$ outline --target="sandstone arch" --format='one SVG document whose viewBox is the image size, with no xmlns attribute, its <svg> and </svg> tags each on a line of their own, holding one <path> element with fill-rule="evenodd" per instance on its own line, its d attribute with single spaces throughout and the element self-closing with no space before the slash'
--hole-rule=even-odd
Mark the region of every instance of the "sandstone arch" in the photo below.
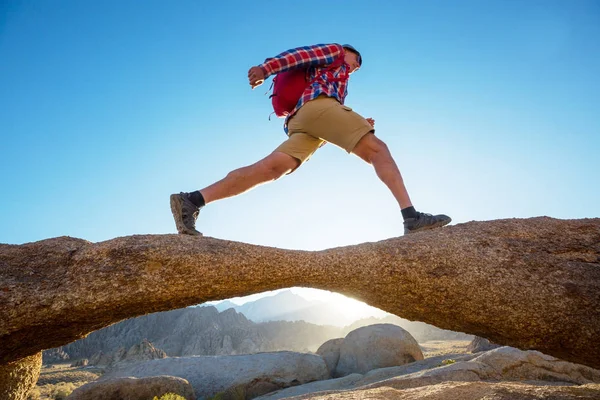
<svg viewBox="0 0 600 400">
<path fill-rule="evenodd" d="M 5 364 L 78 339 L 95 330 L 129 317 L 220 299 L 294 286 L 314 287 L 343 293 L 405 318 L 426 322 L 442 328 L 474 334 L 498 343 L 525 349 L 535 349 L 565 360 L 600 368 L 600 243 L 600 219 L 562 220 L 541 217 L 467 223 L 399 238 L 314 252 L 277 249 L 205 237 L 201 238 L 177 235 L 143 235 L 124 237 L 98 243 L 63 237 L 21 245 L 0 245 L 0 364 Z"/>
</svg>

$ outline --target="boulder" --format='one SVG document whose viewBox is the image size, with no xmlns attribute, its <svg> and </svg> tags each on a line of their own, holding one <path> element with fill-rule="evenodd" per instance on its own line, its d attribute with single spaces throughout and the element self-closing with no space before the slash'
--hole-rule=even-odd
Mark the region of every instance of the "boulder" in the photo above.
<svg viewBox="0 0 600 400">
<path fill-rule="evenodd" d="M 87 359 L 81 359 L 71 364 L 71 367 L 83 367 L 88 365 L 89 364 L 89 360 Z"/>
<path fill-rule="evenodd" d="M 275 391 L 259 397 L 256 400 L 276 400 L 299 396 L 317 392 L 344 390 L 353 387 L 364 375 L 354 373 L 340 378 L 329 379 L 325 380 L 308 383 L 301 385 Z"/>
<path fill-rule="evenodd" d="M 74 390 L 67 398 L 67 400 L 152 400 L 155 396 L 160 397 L 165 394 L 169 393 L 173 393 L 183 397 L 187 400 L 194 400 L 196 399 L 192 386 L 184 379 L 171 376 L 155 376 L 140 379 L 129 377 L 114 378 L 100 381 L 95 381 L 84 385 Z"/>
<path fill-rule="evenodd" d="M 600 370 L 595 369 L 582 365 L 563 361 L 536 351 L 523 351 L 511 347 L 505 346 L 485 352 L 470 361 L 474 363 L 479 363 L 490 366 L 502 380 L 528 380 L 558 382 L 565 382 L 575 384 L 600 383 Z M 497 377 L 491 373 L 487 378 L 494 379 Z M 486 379 L 483 375 L 481 379 Z"/>
<path fill-rule="evenodd" d="M 421 350 L 417 342 L 409 333 L 399 326 L 391 324 L 377 324 L 357 329 L 349 333 L 344 339 L 340 347 L 339 359 L 334 373 L 334 377 L 340 377 L 355 373 L 363 374 L 374 369 L 404 365 L 424 358 Z"/>
<path fill-rule="evenodd" d="M 209 398 L 227 392 L 251 398 L 279 389 L 314 381 L 328 379 L 329 375 L 325 362 L 321 357 L 317 355 L 288 352 L 274 352 L 249 355 L 219 356 L 202 356 L 160 359 L 127 365 L 115 369 L 102 376 L 100 380 L 118 377 L 134 377 L 141 378 L 167 374 L 185 379 L 191 384 L 198 398 Z"/>
<path fill-rule="evenodd" d="M 42 351 L 34 355 L 24 358 L 20 360 L 11 362 L 0 366 L 0 395 L 2 400 L 24 400 L 29 392 L 34 388 L 39 377 L 42 363 Z"/>
<path fill-rule="evenodd" d="M 317 350 L 316 354 L 320 355 L 324 360 L 327 366 L 331 376 L 333 376 L 339 360 L 340 354 L 340 348 L 344 340 L 343 338 L 337 338 L 335 339 L 331 339 L 322 344 Z"/>
<path fill-rule="evenodd" d="M 389 386 L 398 389 L 404 389 L 437 384 L 449 381 L 476 381 L 485 380 L 530 381 L 545 382 L 569 384 L 583 384 L 600 383 L 600 371 L 585 366 L 562 361 L 535 351 L 523 351 L 509 347 L 501 347 L 481 354 L 469 360 L 446 364 L 439 367 L 396 377 L 362 386 L 362 382 L 357 382 L 357 387 L 370 388 Z"/>
<path fill-rule="evenodd" d="M 294 400 L 338 400 L 342 398 L 346 399 L 395 400 L 413 400 L 417 399 L 436 400 L 447 400 L 451 399 L 462 400 L 479 400 L 483 399 L 506 400 L 534 400 L 541 399 L 564 400 L 596 400 L 600 398 L 600 384 L 590 384 L 578 387 L 566 386 L 539 386 L 525 383 L 509 382 L 445 382 L 429 386 L 417 387 L 403 390 L 390 387 L 381 387 L 370 389 L 358 389 L 341 393 L 337 392 L 325 392 L 309 394 L 304 396 L 295 397 Z"/>
<path fill-rule="evenodd" d="M 365 396 L 369 398 L 379 398 L 377 393 L 391 393 L 388 398 L 399 398 L 410 391 L 416 397 L 406 397 L 411 399 L 420 398 L 459 399 L 471 398 L 468 390 L 464 396 L 456 395 L 453 384 L 459 382 L 467 387 L 489 387 L 478 385 L 471 386 L 465 382 L 478 383 L 484 381 L 528 381 L 530 385 L 522 390 L 508 391 L 506 397 L 492 397 L 496 399 L 522 399 L 547 398 L 542 396 L 536 397 L 538 393 L 548 393 L 548 398 L 557 399 L 578 399 L 576 393 L 593 398 L 600 393 L 600 371 L 585 366 L 562 361 L 535 351 L 522 351 L 509 347 L 503 347 L 475 355 L 467 354 L 447 355 L 429 358 L 402 366 L 378 369 L 369 372 L 363 376 L 355 374 L 343 378 L 311 383 L 279 391 L 266 395 L 261 398 L 272 400 L 293 396 L 305 395 L 301 398 L 330 398 L 335 399 L 337 395 L 320 395 L 315 392 L 342 393 L 350 398 Z M 574 387 L 571 393 L 566 387 L 556 392 L 548 387 L 556 385 L 584 385 L 590 389 L 581 389 L 585 386 Z M 438 397 L 427 397 L 438 390 L 443 390 Z M 496 387 L 491 388 L 490 395 L 496 393 Z M 449 382 L 454 382 L 448 387 L 443 387 Z M 471 397 L 478 400 L 483 397 Z M 555 393 L 559 397 L 552 397 Z"/>
<path fill-rule="evenodd" d="M 500 345 L 494 344 L 487 339 L 476 336 L 467 347 L 467 351 L 474 353 L 482 352 L 494 349 L 494 348 L 503 347 Z"/>
</svg>

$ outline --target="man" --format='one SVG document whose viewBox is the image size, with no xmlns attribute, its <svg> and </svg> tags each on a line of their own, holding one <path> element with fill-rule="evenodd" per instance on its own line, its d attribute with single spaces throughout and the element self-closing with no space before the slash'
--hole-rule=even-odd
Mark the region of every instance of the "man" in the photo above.
<svg viewBox="0 0 600 400">
<path fill-rule="evenodd" d="M 385 143 L 374 135 L 374 119 L 365 119 L 344 104 L 349 76 L 363 65 L 361 54 L 351 45 L 328 44 L 303 47 L 290 50 L 268 59 L 263 63 L 250 69 L 248 73 L 249 83 L 253 89 L 263 83 L 269 76 L 298 68 L 308 68 L 307 86 L 295 107 L 286 118 L 284 128 L 289 138 L 269 155 L 256 163 L 230 172 L 225 178 L 198 191 L 171 195 L 170 204 L 178 232 L 182 234 L 201 235 L 194 227 L 200 209 L 211 202 L 243 193 L 263 183 L 270 182 L 292 172 L 309 159 L 316 150 L 326 142 L 330 142 L 359 157 L 373 166 L 378 177 L 388 187 L 400 206 L 404 221 L 404 234 L 443 226 L 451 222 L 451 218 L 445 215 L 432 215 L 416 211 L 410 199 L 399 170 Z"/>
</svg>

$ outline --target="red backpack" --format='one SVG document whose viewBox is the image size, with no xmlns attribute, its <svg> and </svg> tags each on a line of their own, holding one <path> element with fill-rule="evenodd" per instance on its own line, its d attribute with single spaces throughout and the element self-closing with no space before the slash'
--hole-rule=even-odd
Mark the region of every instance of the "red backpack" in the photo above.
<svg viewBox="0 0 600 400">
<path fill-rule="evenodd" d="M 273 94 L 270 96 L 275 114 L 279 117 L 286 117 L 296 106 L 302 95 L 308 86 L 314 82 L 317 78 L 309 82 L 307 79 L 309 68 L 299 68 L 280 73 L 275 76 L 273 80 Z M 325 68 L 328 70 L 332 70 L 337 68 L 344 63 L 344 52 L 342 52 L 338 58 L 332 63 Z M 340 78 L 330 78 L 329 81 L 339 81 L 347 79 L 347 75 Z"/>
</svg>

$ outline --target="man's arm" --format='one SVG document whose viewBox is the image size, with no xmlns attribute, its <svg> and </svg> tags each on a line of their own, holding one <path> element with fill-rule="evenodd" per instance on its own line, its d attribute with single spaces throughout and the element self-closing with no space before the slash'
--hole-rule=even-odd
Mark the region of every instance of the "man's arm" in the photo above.
<svg viewBox="0 0 600 400">
<path fill-rule="evenodd" d="M 321 45 L 308 46 L 292 49 L 284 52 L 274 57 L 266 59 L 264 63 L 250 69 L 248 75 L 250 84 L 253 88 L 263 83 L 265 79 L 272 75 L 296 68 L 331 64 L 343 51 L 342 45 L 336 44 L 319 44 Z"/>
</svg>

